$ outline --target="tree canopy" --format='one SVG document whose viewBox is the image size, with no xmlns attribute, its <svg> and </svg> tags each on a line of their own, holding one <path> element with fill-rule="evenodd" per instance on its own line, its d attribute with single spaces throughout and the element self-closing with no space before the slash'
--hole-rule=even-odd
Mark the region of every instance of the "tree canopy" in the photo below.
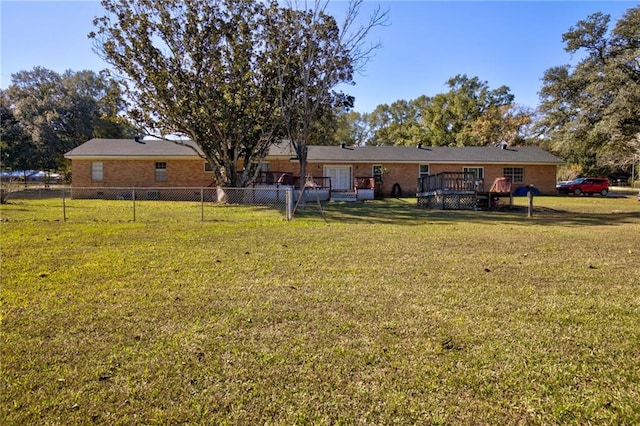
<svg viewBox="0 0 640 426">
<path fill-rule="evenodd" d="M 585 173 L 602 173 L 619 169 L 629 169 L 635 153 L 640 153 L 640 7 L 628 10 L 622 18 L 610 30 L 610 15 L 596 13 L 579 22 L 562 36 L 566 51 L 571 54 L 582 53 L 584 57 L 574 66 L 567 65 L 552 67 L 545 72 L 540 96 L 541 100 L 540 111 L 542 115 L 539 125 L 540 132 L 544 137 L 545 146 L 566 158 L 569 162 L 580 166 Z"/>
<path fill-rule="evenodd" d="M 172 134 L 187 135 L 202 148 L 206 158 L 214 167 L 218 182 L 229 185 L 245 185 L 254 178 L 259 169 L 257 165 L 267 150 L 281 135 L 278 105 L 277 68 L 267 41 L 270 29 L 268 17 L 277 10 L 277 4 L 246 0 L 191 1 L 173 0 L 102 0 L 106 15 L 93 20 L 98 31 L 88 35 L 96 40 L 96 48 L 118 75 L 128 97 L 135 101 L 129 115 L 145 133 L 161 136 Z M 238 163 L 245 165 L 238 171 Z"/>
<path fill-rule="evenodd" d="M 224 185 L 243 186 L 253 182 L 270 145 L 288 136 L 297 147 L 319 139 L 323 129 L 333 126 L 333 108 L 334 104 L 352 102 L 348 96 L 331 90 L 339 83 L 351 82 L 353 69 L 360 53 L 361 39 L 345 42 L 343 30 L 325 10 L 322 2 L 317 2 L 309 9 L 299 9 L 292 3 L 282 8 L 277 1 L 241 0 L 102 0 L 106 15 L 95 19 L 96 31 L 89 35 L 96 40 L 97 50 L 118 74 L 129 98 L 135 100 L 130 115 L 146 133 L 157 135 L 182 134 L 196 142 L 214 168 L 218 182 Z"/>
<path fill-rule="evenodd" d="M 339 83 L 352 81 L 353 65 L 347 47 L 342 43 L 340 29 L 334 18 L 319 7 L 308 10 L 298 10 L 290 6 L 278 18 L 272 42 L 276 49 L 278 68 L 278 83 L 282 89 L 279 98 L 285 134 L 293 145 L 299 160 L 301 177 L 306 175 L 306 146 L 313 141 L 320 142 L 334 122 L 333 105 L 343 98 L 332 90 Z M 305 184 L 301 179 L 300 186 Z"/>
<path fill-rule="evenodd" d="M 61 74 L 41 67 L 37 67 L 30 71 L 22 71 L 13 75 L 11 85 L 1 93 L 2 127 L 1 136 L 4 166 L 19 169 L 34 168 L 59 169 L 64 167 L 64 153 L 94 137 L 125 137 L 133 134 L 132 129 L 127 126 L 121 115 L 125 105 L 118 85 L 104 74 L 92 71 L 68 72 Z"/>
<path fill-rule="evenodd" d="M 98 52 L 112 67 L 111 73 L 86 71 L 58 73 L 39 67 L 13 75 L 11 87 L 0 92 L 2 165 L 17 168 L 60 168 L 64 152 L 93 137 L 132 137 L 133 129 L 157 136 L 175 134 L 188 136 L 200 146 L 222 185 L 241 186 L 252 183 L 271 144 L 288 138 L 297 151 L 303 175 L 307 144 L 402 145 L 464 146 L 493 144 L 504 141 L 513 144 L 542 144 L 587 174 L 629 169 L 640 148 L 640 7 L 630 8 L 613 27 L 610 16 L 598 12 L 577 23 L 564 34 L 565 51 L 580 58 L 576 64 L 551 67 L 544 74 L 538 111 L 518 107 L 508 87 L 490 88 L 487 82 L 461 73 L 448 79 L 446 92 L 380 105 L 368 115 L 352 111 L 354 98 L 335 89 L 341 84 L 353 83 L 355 72 L 362 68 L 378 45 L 365 45 L 365 39 L 371 28 L 385 23 L 387 14 L 377 9 L 363 27 L 354 27 L 362 0 L 350 1 L 342 23 L 326 12 L 326 1 L 196 0 L 102 0 L 105 15 L 94 19 L 96 30 L 92 34 Z M 125 110 L 129 116 L 129 124 L 122 118 Z"/>
<path fill-rule="evenodd" d="M 526 133 L 534 113 L 514 104 L 514 97 L 507 86 L 502 86 L 497 89 L 490 89 L 486 81 L 482 81 L 477 77 L 469 77 L 465 75 L 457 75 L 448 80 L 449 91 L 431 97 L 423 95 L 410 101 L 398 100 L 389 105 L 385 104 L 379 105 L 371 114 L 343 116 L 343 126 L 350 127 L 354 135 L 359 135 L 358 140 L 369 145 L 407 145 L 454 146 L 489 145 L 504 141 L 513 144 L 525 144 Z"/>
</svg>

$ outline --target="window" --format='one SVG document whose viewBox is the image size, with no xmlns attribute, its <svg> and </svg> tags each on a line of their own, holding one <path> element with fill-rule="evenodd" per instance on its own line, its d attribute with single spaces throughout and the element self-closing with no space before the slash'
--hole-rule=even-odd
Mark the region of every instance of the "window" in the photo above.
<svg viewBox="0 0 640 426">
<path fill-rule="evenodd" d="M 512 183 L 524 183 L 524 168 L 518 167 L 508 167 L 503 169 L 503 176 L 511 179 Z"/>
<path fill-rule="evenodd" d="M 372 174 L 374 178 L 376 183 L 382 183 L 383 181 L 384 168 L 383 165 L 377 164 L 372 166 Z"/>
<path fill-rule="evenodd" d="M 204 172 L 207 173 L 211 173 L 215 171 L 213 164 L 206 160 L 205 159 L 204 166 Z"/>
<path fill-rule="evenodd" d="M 158 181 L 167 181 L 167 171 L 166 162 L 156 162 L 155 165 L 155 180 Z"/>
<path fill-rule="evenodd" d="M 91 171 L 92 181 L 99 181 L 99 182 L 103 181 L 103 163 L 101 162 L 92 162 Z"/>
<path fill-rule="evenodd" d="M 427 164 L 422 164 L 420 165 L 419 166 L 419 178 L 421 178 L 424 176 L 430 175 L 429 174 L 429 165 Z"/>
<path fill-rule="evenodd" d="M 463 167 L 463 172 L 466 173 L 464 174 L 469 173 L 473 174 L 473 179 L 478 180 L 484 179 L 484 168 L 482 167 Z"/>
</svg>

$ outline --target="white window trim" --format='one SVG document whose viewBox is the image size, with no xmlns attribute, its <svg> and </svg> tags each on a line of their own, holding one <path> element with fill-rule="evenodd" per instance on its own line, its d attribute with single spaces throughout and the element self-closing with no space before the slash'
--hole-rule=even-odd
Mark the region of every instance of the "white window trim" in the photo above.
<svg viewBox="0 0 640 426">
<path fill-rule="evenodd" d="M 100 182 L 104 181 L 104 163 L 100 161 L 93 161 L 91 164 L 91 177 L 92 181 L 96 182 Z"/>
<path fill-rule="evenodd" d="M 160 162 L 155 162 L 154 166 L 155 176 L 155 181 L 160 182 L 164 182 L 168 181 L 167 164 L 167 163 L 163 161 L 158 161 Z M 164 164 L 164 168 L 158 168 L 159 163 L 160 164 Z"/>
<path fill-rule="evenodd" d="M 382 183 L 384 180 L 384 165 L 382 164 L 373 164 L 372 167 L 372 175 L 377 183 Z M 376 174 L 376 168 L 379 168 L 380 172 Z"/>
<path fill-rule="evenodd" d="M 464 166 L 463 169 L 463 173 L 466 172 L 470 172 L 472 168 L 474 170 L 479 170 L 481 174 L 482 175 L 476 178 L 479 179 L 484 179 L 485 176 L 484 167 L 480 166 Z"/>
<path fill-rule="evenodd" d="M 503 170 L 503 176 L 505 177 L 509 177 L 511 180 L 513 184 L 523 184 L 525 181 L 525 171 L 526 173 L 525 167 L 504 167 Z M 516 169 L 520 170 L 523 172 L 521 173 L 522 179 L 520 180 L 516 180 L 515 177 L 515 173 L 513 173 Z M 512 173 L 511 175 L 507 176 L 505 172 L 506 169 L 511 169 Z"/>
</svg>

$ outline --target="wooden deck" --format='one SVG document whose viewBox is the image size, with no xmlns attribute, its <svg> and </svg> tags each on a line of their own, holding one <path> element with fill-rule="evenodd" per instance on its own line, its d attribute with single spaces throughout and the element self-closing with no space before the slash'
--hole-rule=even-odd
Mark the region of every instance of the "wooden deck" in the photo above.
<svg viewBox="0 0 640 426">
<path fill-rule="evenodd" d="M 512 207 L 513 203 L 511 188 L 511 182 L 506 178 L 497 178 L 489 190 L 485 189 L 484 179 L 476 179 L 472 172 L 445 172 L 434 175 L 423 176 L 418 181 L 417 202 L 419 206 L 444 210 L 491 210 L 507 206 L 503 200 L 508 199 L 508 206 Z"/>
</svg>

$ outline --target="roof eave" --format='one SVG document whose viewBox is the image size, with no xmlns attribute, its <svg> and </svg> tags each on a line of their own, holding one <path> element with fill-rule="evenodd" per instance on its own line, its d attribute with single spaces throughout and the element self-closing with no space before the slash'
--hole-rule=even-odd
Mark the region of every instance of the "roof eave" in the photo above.
<svg viewBox="0 0 640 426">
<path fill-rule="evenodd" d="M 114 160 L 201 160 L 205 160 L 204 158 L 196 155 L 175 155 L 171 156 L 167 155 L 156 155 L 158 156 L 150 155 L 141 156 L 135 155 L 106 155 L 95 154 L 91 155 L 66 155 L 63 157 L 72 160 L 89 160 L 93 161 Z"/>
<path fill-rule="evenodd" d="M 406 164 L 458 164 L 462 165 L 465 164 L 500 165 L 515 164 L 538 165 L 558 165 L 565 163 L 562 161 L 512 161 L 494 161 L 472 160 L 431 160 L 427 159 L 421 160 L 402 160 L 362 159 L 357 160 L 339 159 L 308 159 L 306 163 L 346 163 L 350 164 L 359 163 L 383 163 Z"/>
</svg>

